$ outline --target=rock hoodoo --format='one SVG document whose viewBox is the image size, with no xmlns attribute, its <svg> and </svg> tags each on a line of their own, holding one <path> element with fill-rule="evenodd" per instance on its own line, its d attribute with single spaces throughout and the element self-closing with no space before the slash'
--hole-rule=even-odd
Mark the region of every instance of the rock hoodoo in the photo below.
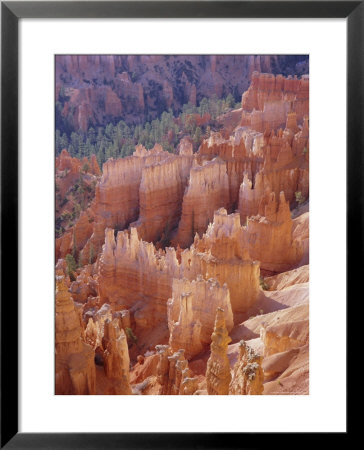
<svg viewBox="0 0 364 450">
<path fill-rule="evenodd" d="M 96 378 L 94 358 L 94 352 L 92 348 L 81 340 L 82 329 L 79 316 L 75 309 L 74 303 L 69 293 L 63 276 L 57 276 L 56 281 L 56 328 L 55 335 L 56 357 L 56 382 L 55 390 L 56 394 L 68 395 L 73 394 L 79 395 L 92 394 L 96 394 Z"/>
<path fill-rule="evenodd" d="M 229 390 L 229 395 L 261 395 L 263 392 L 264 386 L 263 388 L 264 374 L 261 365 L 262 357 L 255 353 L 253 349 L 246 344 L 245 341 L 240 341 L 239 358 L 236 364 L 235 364 Z"/>
<path fill-rule="evenodd" d="M 224 311 L 222 308 L 217 308 L 214 331 L 211 337 L 212 341 L 211 346 L 211 355 L 207 363 L 206 380 L 208 395 L 228 395 L 229 391 L 229 386 L 231 379 L 230 367 L 229 360 L 227 356 L 227 351 L 228 345 L 231 341 L 225 324 Z"/>
</svg>

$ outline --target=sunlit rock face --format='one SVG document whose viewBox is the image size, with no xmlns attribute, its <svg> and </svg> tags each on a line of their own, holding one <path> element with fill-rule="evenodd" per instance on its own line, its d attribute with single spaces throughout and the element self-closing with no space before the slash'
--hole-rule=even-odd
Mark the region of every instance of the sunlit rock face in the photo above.
<svg viewBox="0 0 364 450">
<path fill-rule="evenodd" d="M 175 155 L 157 164 L 152 164 L 145 167 L 142 172 L 142 177 L 139 190 L 140 212 L 138 221 L 131 225 L 137 228 L 139 236 L 148 241 L 153 241 L 164 240 L 169 242 L 169 237 L 172 230 L 178 225 L 181 214 L 183 196 L 186 186 L 193 160 L 192 155 Z"/>
<path fill-rule="evenodd" d="M 206 230 L 208 223 L 212 221 L 215 210 L 225 205 L 229 202 L 229 186 L 225 163 L 218 158 L 200 165 L 196 164 L 191 169 L 187 188 L 183 198 L 182 213 L 181 219 L 179 223 L 177 235 L 173 241 L 177 243 L 183 248 L 187 247 L 191 244 L 196 233 L 201 234 Z"/>
<path fill-rule="evenodd" d="M 79 314 L 76 312 L 73 300 L 69 293 L 63 276 L 57 276 L 56 281 L 56 319 L 55 336 L 56 358 L 56 371 L 55 390 L 56 394 L 69 395 L 75 395 L 96 394 L 96 378 L 94 358 L 94 352 L 92 348 L 81 339 L 82 331 Z"/>
<path fill-rule="evenodd" d="M 233 315 L 230 302 L 230 296 L 229 291 L 226 285 L 220 287 L 219 283 L 212 278 L 206 281 L 199 275 L 197 279 L 191 282 L 185 279 L 173 279 L 172 296 L 167 305 L 168 313 L 168 324 L 170 332 L 169 345 L 175 351 L 182 347 L 185 349 L 185 356 L 187 360 L 198 354 L 210 344 L 211 340 L 211 335 L 213 331 L 216 311 L 217 307 L 223 308 L 225 313 L 225 319 L 228 332 L 233 328 Z"/>
<path fill-rule="evenodd" d="M 147 151 L 142 146 L 137 147 L 133 155 L 129 157 L 115 160 L 110 158 L 104 165 L 102 178 L 96 189 L 96 221 L 104 222 L 105 227 L 110 226 L 122 229 L 138 218 L 140 206 L 139 195 L 139 190 L 144 167 L 158 163 L 171 155 L 167 152 L 164 152 L 162 148 L 156 145 L 153 150 Z"/>
<path fill-rule="evenodd" d="M 273 272 L 280 272 L 291 269 L 301 261 L 303 256 L 303 245 L 301 241 L 293 239 L 292 229 L 293 223 L 288 203 L 285 199 L 284 192 L 281 192 L 277 201 L 274 193 L 269 194 L 260 204 L 260 214 L 248 218 L 247 226 L 243 230 L 242 238 L 245 246 L 249 249 L 249 253 L 253 259 L 259 260 L 261 269 Z"/>
<path fill-rule="evenodd" d="M 158 345 L 156 348 L 158 357 L 157 372 L 158 394 L 163 395 L 193 395 L 197 389 L 198 385 L 198 379 L 190 376 L 190 371 L 188 366 L 188 362 L 185 358 L 183 348 L 174 352 L 168 345 Z"/>
<path fill-rule="evenodd" d="M 216 316 L 214 328 L 214 331 L 211 337 L 212 342 L 211 345 L 211 354 L 207 364 L 206 379 L 208 395 L 228 395 L 229 391 L 229 385 L 231 381 L 231 377 L 229 360 L 227 356 L 227 350 L 228 344 L 232 341 L 228 334 L 225 323 L 224 312 L 222 308 L 218 308 L 216 311 Z"/>
<path fill-rule="evenodd" d="M 201 271 L 208 277 L 214 277 L 222 284 L 226 283 L 230 292 L 230 298 L 232 309 L 234 313 L 243 313 L 256 301 L 259 291 L 259 275 L 260 273 L 259 262 L 252 259 L 249 254 L 249 247 L 244 247 L 243 242 L 243 232 L 240 222 L 239 213 L 228 215 L 226 209 L 222 208 L 215 212 L 213 223 L 209 225 L 206 233 L 200 240 L 197 236 L 191 249 L 198 256 L 191 259 L 190 266 L 190 270 Z M 191 250 L 182 254 L 182 261 L 186 261 L 187 257 L 191 254 Z M 201 268 L 197 270 L 196 266 Z"/>
<path fill-rule="evenodd" d="M 129 370 L 129 366 L 130 362 L 128 350 L 127 339 L 123 330 L 120 330 L 117 319 L 111 320 L 113 321 L 107 320 L 105 323 L 103 348 L 105 348 L 104 353 L 104 369 L 107 377 L 113 380 L 114 384 L 114 391 L 113 393 L 118 395 L 122 394 L 126 395 L 131 393 Z"/>
<path fill-rule="evenodd" d="M 231 381 L 229 389 L 229 395 L 261 395 L 264 389 L 263 385 L 264 379 L 264 374 L 261 366 L 262 360 L 262 356 L 256 354 L 252 348 L 247 345 L 244 341 L 241 341 L 239 348 L 239 357 L 234 367 Z"/>
</svg>

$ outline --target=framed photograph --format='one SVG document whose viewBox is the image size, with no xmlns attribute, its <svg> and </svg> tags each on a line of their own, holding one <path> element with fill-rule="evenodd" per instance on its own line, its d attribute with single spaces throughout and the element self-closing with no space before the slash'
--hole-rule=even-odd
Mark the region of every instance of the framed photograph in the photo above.
<svg viewBox="0 0 364 450">
<path fill-rule="evenodd" d="M 230 448 L 253 445 L 278 433 L 283 441 L 292 433 L 339 433 L 347 437 L 347 301 L 359 278 L 360 265 L 353 264 L 353 251 L 362 248 L 362 204 L 363 88 L 363 3 L 342 1 L 232 2 L 209 1 L 19 2 L 1 2 L 1 446 L 5 448 L 190 448 Z"/>
</svg>

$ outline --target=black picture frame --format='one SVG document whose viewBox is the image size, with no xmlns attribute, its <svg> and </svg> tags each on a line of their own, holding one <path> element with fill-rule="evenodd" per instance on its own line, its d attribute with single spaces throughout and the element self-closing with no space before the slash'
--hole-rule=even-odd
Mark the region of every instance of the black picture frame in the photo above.
<svg viewBox="0 0 364 450">
<path fill-rule="evenodd" d="M 8 317 L 17 318 L 18 311 L 18 159 L 18 21 L 22 18 L 229 18 L 347 18 L 347 236 L 347 302 L 361 275 L 363 263 L 354 256 L 363 253 L 363 200 L 364 88 L 364 38 L 363 34 L 364 12 L 364 1 L 234 1 L 160 2 L 156 1 L 76 2 L 28 2 L 6 1 L 1 3 L 1 448 L 17 449 L 114 448 L 128 449 L 145 448 L 257 448 L 263 441 L 272 442 L 272 434 L 240 433 L 111 433 L 18 433 L 18 326 L 15 319 L 9 322 Z M 290 434 L 280 435 L 280 445 L 284 447 L 290 443 Z M 300 437 L 300 442 L 310 438 L 310 432 Z M 341 433 L 335 439 L 348 436 L 349 427 L 346 433 Z M 315 444 L 320 439 L 316 433 Z"/>
</svg>

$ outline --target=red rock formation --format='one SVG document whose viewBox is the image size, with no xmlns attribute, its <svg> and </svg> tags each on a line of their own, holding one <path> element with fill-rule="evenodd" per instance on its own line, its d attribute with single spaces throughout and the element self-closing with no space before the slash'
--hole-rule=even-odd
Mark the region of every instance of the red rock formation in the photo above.
<svg viewBox="0 0 364 450">
<path fill-rule="evenodd" d="M 76 248 L 78 253 L 84 247 L 87 241 L 91 235 L 93 228 L 93 224 L 90 222 L 88 214 L 86 212 L 82 212 L 80 216 L 73 229 L 73 237 L 72 248 Z"/>
<path fill-rule="evenodd" d="M 259 149 L 263 144 L 263 135 L 261 135 L 261 139 L 256 136 L 247 135 L 246 129 L 237 129 L 234 136 L 232 136 L 228 139 L 223 139 L 220 133 L 215 133 L 211 135 L 209 139 L 203 141 L 198 152 L 202 159 L 206 158 L 211 159 L 216 156 L 225 161 L 228 178 L 229 188 L 229 201 L 222 206 L 226 207 L 229 212 L 233 211 L 237 207 L 238 201 L 240 184 L 243 180 L 244 173 L 246 172 L 252 176 L 262 167 L 262 160 L 259 154 Z"/>
<path fill-rule="evenodd" d="M 139 189 L 142 177 L 142 171 L 145 166 L 151 165 L 161 161 L 171 155 L 167 152 L 164 152 L 160 146 L 156 146 L 150 151 L 138 146 L 132 156 L 116 160 L 110 159 L 103 165 L 103 174 L 99 184 L 97 185 L 95 198 L 96 204 L 96 222 L 104 222 L 104 227 L 111 226 L 119 229 L 123 229 L 138 218 L 139 210 Z"/>
<path fill-rule="evenodd" d="M 71 283 L 70 279 L 67 272 L 67 264 L 65 260 L 63 259 L 59 259 L 57 262 L 55 269 L 55 275 L 58 276 L 64 276 L 65 283 L 67 287 L 69 287 Z"/>
<path fill-rule="evenodd" d="M 247 174 L 245 174 L 243 182 L 240 186 L 239 197 L 239 209 L 242 223 L 245 223 L 247 218 L 258 214 L 259 210 L 259 206 L 262 198 L 272 192 L 279 198 L 280 192 L 284 192 L 286 200 L 292 205 L 296 203 L 296 192 L 301 192 L 303 198 L 307 199 L 309 194 L 308 171 L 306 168 L 297 168 L 287 169 L 286 168 L 275 170 L 262 170 L 255 175 L 254 188 Z"/>
<path fill-rule="evenodd" d="M 142 171 L 142 177 L 139 190 L 140 213 L 138 221 L 130 225 L 137 228 L 139 236 L 146 241 L 156 241 L 160 240 L 168 242 L 170 233 L 178 224 L 181 213 L 183 195 L 192 163 L 192 156 L 178 156 L 176 155 L 158 163 L 144 167 Z"/>
<path fill-rule="evenodd" d="M 214 211 L 225 205 L 229 202 L 229 190 L 228 179 L 225 163 L 219 159 L 215 159 L 200 166 L 196 164 L 192 167 L 187 188 L 183 198 L 182 211 L 182 215 L 179 223 L 177 235 L 172 242 L 179 244 L 182 248 L 186 248 L 191 244 L 196 233 L 202 234 L 206 229 L 208 224 L 213 218 Z"/>
<path fill-rule="evenodd" d="M 240 187 L 239 196 L 239 203 L 238 207 L 241 218 L 242 223 L 245 224 L 248 217 L 257 214 L 259 206 L 261 199 L 265 194 L 270 192 L 270 186 L 268 185 L 264 186 L 265 179 L 262 172 L 258 172 L 255 177 L 255 185 L 253 190 L 252 183 L 249 178 L 247 173 L 244 177 L 243 181 Z"/>
<path fill-rule="evenodd" d="M 157 379 L 160 386 L 159 395 L 191 395 L 197 390 L 197 379 L 189 377 L 190 372 L 188 368 L 188 363 L 184 356 L 184 350 L 180 349 L 173 354 L 170 347 L 166 345 L 157 345 L 156 348 L 158 354 Z"/>
<path fill-rule="evenodd" d="M 131 393 L 129 370 L 129 362 L 130 364 L 127 340 L 124 331 L 119 329 L 118 322 L 116 319 L 112 321 L 109 320 L 105 322 L 104 336 L 103 341 L 103 347 L 105 348 L 104 355 L 104 369 L 107 377 L 114 381 L 114 394 L 121 394 L 126 395 Z"/>
<path fill-rule="evenodd" d="M 105 323 L 112 320 L 112 312 L 110 306 L 106 304 L 97 310 L 97 306 L 83 313 L 86 321 L 87 319 L 87 324 L 85 330 L 85 339 L 88 344 L 92 346 L 95 351 L 100 354 L 104 354 L 104 344 L 103 339 L 104 337 Z"/>
<path fill-rule="evenodd" d="M 90 125 L 95 125 L 101 123 L 107 119 L 120 117 L 122 113 L 122 105 L 120 99 L 116 93 L 110 86 L 105 85 L 103 86 L 95 86 L 91 87 L 85 86 L 74 88 L 65 88 L 66 95 L 70 98 L 64 104 L 62 114 L 68 121 L 72 125 L 75 130 L 87 131 Z"/>
<path fill-rule="evenodd" d="M 264 378 L 264 374 L 261 366 L 262 362 L 262 357 L 254 352 L 254 350 L 246 344 L 244 340 L 240 341 L 239 356 L 238 360 L 235 365 L 233 371 L 232 378 L 229 389 L 229 395 L 261 395 L 264 389 L 263 384 Z"/>
<path fill-rule="evenodd" d="M 143 114 L 145 107 L 144 96 L 144 92 L 143 85 L 137 82 L 131 81 L 129 76 L 127 72 L 123 72 L 120 74 L 118 74 L 114 81 L 115 90 L 118 96 L 121 100 L 123 107 L 124 117 L 125 119 L 125 114 L 130 115 Z"/>
<path fill-rule="evenodd" d="M 243 241 L 253 259 L 260 261 L 260 268 L 272 272 L 281 272 L 290 269 L 300 261 L 303 255 L 303 246 L 299 241 L 293 240 L 292 233 L 292 220 L 288 202 L 285 199 L 284 193 L 282 191 L 279 198 L 279 203 L 276 201 L 275 194 L 271 193 L 267 198 L 263 198 L 260 207 L 260 215 L 249 217 L 247 225 L 243 230 Z"/>
<path fill-rule="evenodd" d="M 72 90 L 98 92 L 98 98 L 83 94 L 78 103 L 73 100 L 72 107 L 78 111 L 81 104 L 88 110 L 86 114 L 82 113 L 81 120 L 76 119 L 75 124 L 84 126 L 87 122 L 105 126 L 109 120 L 102 107 L 104 98 L 103 90 L 108 89 L 113 91 L 122 102 L 122 117 L 126 122 L 141 123 L 146 112 L 154 119 L 160 114 L 160 105 L 167 109 L 172 106 L 176 112 L 188 101 L 192 104 L 204 97 L 210 97 L 215 94 L 220 98 L 236 89 L 242 92 L 247 88 L 253 71 L 277 71 L 296 70 L 296 62 L 289 61 L 287 56 L 264 55 L 166 55 L 57 55 L 56 60 L 56 100 L 64 102 L 69 94 L 60 96 L 60 92 Z M 292 89 L 291 83 L 296 80 L 285 80 L 285 90 Z M 301 95 L 305 95 L 303 86 Z M 68 105 L 68 113 L 71 109 L 71 105 Z M 302 60 L 308 61 L 303 55 Z M 301 69 L 299 73 L 306 71 Z M 308 67 L 303 64 L 302 68 Z"/>
<path fill-rule="evenodd" d="M 288 113 L 295 112 L 297 121 L 301 122 L 304 116 L 308 114 L 309 88 L 309 81 L 308 76 L 303 76 L 300 80 L 291 77 L 285 78 L 280 75 L 275 76 L 271 74 L 254 72 L 252 75 L 252 82 L 249 88 L 242 96 L 242 106 L 243 110 L 242 121 L 242 125 L 248 125 L 257 131 L 276 130 L 280 127 L 284 127 Z"/>
<path fill-rule="evenodd" d="M 259 263 L 250 259 L 248 251 L 243 245 L 242 231 L 239 214 L 235 214 L 227 215 L 227 211 L 223 208 L 215 212 L 213 223 L 209 225 L 208 229 L 201 239 L 196 239 L 191 251 L 186 251 L 182 253 L 182 263 L 186 268 L 183 275 L 187 276 L 188 272 L 195 272 L 204 274 L 208 277 L 216 277 L 220 284 L 226 283 L 229 289 L 232 309 L 234 313 L 243 313 L 253 305 L 257 298 L 259 291 Z"/>
<path fill-rule="evenodd" d="M 92 229 L 93 213 L 92 208 L 86 207 L 92 198 L 95 185 L 100 174 L 100 169 L 94 154 L 90 159 L 84 158 L 82 161 L 77 158 L 72 158 L 66 150 L 63 150 L 58 158 L 56 158 L 56 218 L 66 230 L 63 235 L 56 239 L 56 261 L 60 258 L 64 258 L 67 253 L 71 253 L 73 250 L 78 254 L 92 234 Z M 73 224 L 74 218 L 76 214 L 76 207 L 82 210 L 74 226 L 69 228 L 70 224 Z M 77 185 L 82 187 L 81 191 Z M 63 217 L 68 215 L 69 219 Z"/>
<path fill-rule="evenodd" d="M 158 143 L 150 152 L 139 144 L 131 157 L 106 162 L 92 203 L 88 202 L 78 220 L 56 241 L 56 258 L 73 252 L 83 268 L 77 269 L 75 282 L 64 280 L 65 260 L 59 259 L 55 274 L 64 278 L 57 285 L 56 352 L 56 393 L 139 394 L 186 395 L 209 393 L 213 395 L 259 395 L 263 393 L 306 393 L 308 389 L 308 269 L 283 272 L 308 263 L 308 152 L 309 148 L 308 111 L 308 80 L 263 74 L 253 74 L 251 88 L 244 94 L 241 126 L 233 126 L 236 116 L 224 119 L 229 127 L 203 141 L 198 152 L 194 154 L 192 140 L 182 138 L 174 156 L 164 151 Z M 153 86 L 143 90 L 140 74 L 118 73 L 114 84 L 93 94 L 84 87 L 69 91 L 64 111 L 83 128 L 102 119 L 94 101 L 106 100 L 102 114 L 110 116 L 120 114 L 119 102 L 123 103 L 123 113 L 136 109 L 148 111 L 159 100 L 176 103 L 178 94 L 192 99 L 201 94 L 200 86 L 191 82 L 189 71 L 181 68 L 181 92 L 176 93 L 168 78 L 162 91 L 154 98 Z M 93 180 L 101 174 L 95 158 L 77 160 L 64 151 L 56 161 L 58 192 L 68 193 L 83 172 Z M 96 78 L 143 64 L 159 64 L 164 59 L 158 56 L 91 60 L 99 67 Z M 218 93 L 225 86 L 219 68 L 223 57 L 212 57 L 210 73 L 204 76 L 205 89 Z M 66 59 L 70 80 L 82 70 L 87 80 L 90 59 L 86 57 Z M 272 59 L 252 56 L 248 65 L 253 69 L 270 70 Z M 229 331 L 236 343 L 242 338 L 252 340 L 246 345 L 230 345 Z M 272 384 L 278 375 L 286 384 L 281 392 Z M 259 287 L 260 269 L 263 275 L 280 274 L 266 278 Z M 237 358 L 231 379 L 230 362 Z M 205 116 L 195 115 L 197 125 Z M 264 381 L 262 367 L 267 369 Z M 168 247 L 170 240 L 177 248 Z M 157 355 L 150 350 L 156 345 Z M 211 342 L 211 352 L 205 351 Z M 263 360 L 256 352 L 264 353 Z"/>
<path fill-rule="evenodd" d="M 148 243 L 139 239 L 135 228 L 131 228 L 130 234 L 126 231 L 118 233 L 116 243 L 113 229 L 106 229 L 105 242 L 99 263 L 99 289 L 100 303 L 110 303 L 114 310 L 133 309 L 135 321 L 139 329 L 148 328 L 164 321 L 166 316 L 166 301 L 172 297 L 172 284 L 174 278 L 186 278 L 191 281 L 201 275 L 206 279 L 214 276 L 222 284 L 227 283 L 229 289 L 233 311 L 243 312 L 255 301 L 259 290 L 259 264 L 251 261 L 246 253 L 238 248 L 237 243 L 231 238 L 231 249 L 237 248 L 221 255 L 221 260 L 216 255 L 226 246 L 218 239 L 229 240 L 230 227 L 216 221 L 216 225 L 204 240 L 181 253 L 181 263 L 177 259 L 177 255 L 174 249 L 168 248 L 164 251 L 157 251 L 152 243 Z M 227 236 L 222 232 L 215 231 L 220 226 L 225 229 Z M 226 216 L 226 212 L 221 222 L 231 220 Z M 212 233 L 220 233 L 219 239 Z M 235 215 L 238 221 L 239 216 Z"/>
<path fill-rule="evenodd" d="M 225 324 L 224 312 L 220 307 L 216 311 L 216 317 L 214 331 L 211 337 L 212 341 L 211 346 L 211 354 L 207 363 L 206 378 L 207 390 L 209 395 L 228 395 L 229 391 L 229 386 L 231 379 L 230 366 L 227 354 L 227 350 L 228 344 L 232 341 L 228 334 Z"/>
<path fill-rule="evenodd" d="M 71 253 L 73 236 L 73 230 L 71 229 L 63 234 L 61 237 L 56 239 L 55 246 L 55 254 L 56 260 L 57 262 L 60 258 L 64 258 L 68 253 Z"/>
<path fill-rule="evenodd" d="M 56 373 L 55 388 L 56 394 L 67 395 L 76 395 L 95 394 L 96 388 L 96 379 L 94 357 L 94 352 L 92 348 L 81 340 L 81 336 L 82 330 L 79 316 L 75 309 L 73 301 L 69 293 L 63 276 L 56 276 L 56 318 L 55 331 L 56 363 Z"/>
<path fill-rule="evenodd" d="M 193 154 L 193 145 L 192 140 L 188 137 L 183 137 L 180 141 L 178 145 L 177 150 L 179 155 L 190 156 L 194 155 Z"/>
<path fill-rule="evenodd" d="M 75 281 L 71 283 L 70 288 L 70 292 L 74 300 L 80 303 L 85 303 L 90 296 L 92 297 L 97 295 L 98 284 L 96 275 L 94 273 L 92 265 L 87 265 L 83 267 L 80 273 L 77 277 Z"/>
<path fill-rule="evenodd" d="M 70 187 L 79 179 L 81 168 L 81 161 L 76 158 L 72 158 L 69 154 L 66 149 L 63 149 L 59 157 L 56 158 L 56 183 L 58 187 L 58 191 L 62 198 L 63 198 Z"/>
<path fill-rule="evenodd" d="M 166 300 L 171 297 L 173 276 L 177 276 L 180 270 L 174 249 L 167 249 L 165 254 L 157 252 L 153 244 L 139 240 L 136 229 L 132 227 L 130 237 L 127 231 L 118 233 L 116 243 L 114 236 L 114 230 L 107 229 L 105 233 L 105 244 L 100 258 L 99 281 L 99 293 L 101 303 L 110 303 L 115 310 L 129 309 L 133 307 L 134 318 L 138 329 L 150 328 L 166 321 Z"/>
<path fill-rule="evenodd" d="M 168 324 L 170 332 L 169 344 L 172 350 L 175 351 L 182 347 L 185 349 L 185 358 L 189 359 L 198 354 L 210 344 L 211 340 L 211 335 L 213 331 L 217 306 L 223 308 L 225 313 L 225 318 L 227 330 L 230 331 L 233 326 L 233 316 L 230 301 L 229 291 L 226 285 L 220 287 L 219 283 L 212 278 L 206 281 L 199 275 L 196 280 L 191 282 L 185 279 L 173 279 L 173 291 L 172 298 L 167 302 L 168 316 Z"/>
</svg>

